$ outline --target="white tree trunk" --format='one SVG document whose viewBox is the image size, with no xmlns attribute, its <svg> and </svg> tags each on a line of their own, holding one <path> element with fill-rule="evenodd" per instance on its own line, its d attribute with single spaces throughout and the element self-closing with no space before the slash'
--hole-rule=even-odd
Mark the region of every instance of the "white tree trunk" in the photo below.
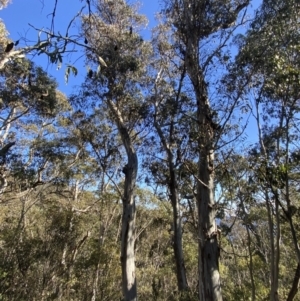
<svg viewBox="0 0 300 301">
<path fill-rule="evenodd" d="M 217 229 L 215 219 L 216 212 L 215 208 L 214 195 L 213 172 L 212 168 L 213 156 L 213 152 L 211 149 L 209 154 L 205 154 L 206 150 L 200 153 L 199 168 L 198 174 L 199 180 L 197 187 L 197 196 L 199 227 L 198 225 L 199 244 L 199 301 L 222 301 L 218 261 L 219 259 L 219 249 L 217 237 Z"/>
<path fill-rule="evenodd" d="M 188 285 L 186 276 L 186 272 L 184 260 L 182 241 L 182 226 L 180 214 L 179 197 L 177 189 L 177 182 L 175 178 L 175 173 L 173 169 L 171 172 L 170 188 L 171 200 L 173 211 L 174 238 L 174 243 L 173 245 L 175 261 L 176 261 L 176 270 L 178 290 L 183 291 L 188 289 Z"/>
<path fill-rule="evenodd" d="M 123 170 L 125 177 L 124 191 L 122 200 L 123 204 L 122 226 L 121 237 L 121 256 L 122 278 L 122 287 L 124 299 L 126 301 L 137 301 L 137 289 L 135 269 L 135 251 L 134 247 L 135 241 L 135 208 L 134 191 L 136 183 L 138 164 L 137 155 L 134 148 L 132 140 L 129 134 L 129 130 L 125 127 L 121 113 L 112 100 L 108 100 L 108 104 L 115 118 L 121 138 L 127 154 L 127 163 Z"/>
</svg>

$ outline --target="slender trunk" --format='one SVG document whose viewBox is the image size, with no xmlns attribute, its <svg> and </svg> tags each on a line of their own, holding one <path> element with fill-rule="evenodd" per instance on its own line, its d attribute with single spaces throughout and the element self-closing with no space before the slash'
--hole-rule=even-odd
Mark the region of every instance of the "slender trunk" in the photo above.
<svg viewBox="0 0 300 301">
<path fill-rule="evenodd" d="M 270 201 L 269 201 L 267 193 L 266 194 L 266 203 L 267 209 L 268 223 L 270 239 L 270 257 L 271 255 L 270 262 L 270 288 L 271 286 L 270 295 L 270 300 L 273 301 L 274 301 L 274 293 L 276 290 L 276 288 L 274 286 L 274 278 L 275 274 L 274 267 L 274 244 L 273 225 L 272 214 L 270 206 Z"/>
<path fill-rule="evenodd" d="M 274 235 L 274 226 L 272 209 L 268 195 L 268 193 L 266 193 L 266 201 L 268 216 L 269 233 L 270 237 L 270 247 L 271 251 L 270 268 L 271 284 L 270 297 L 270 301 L 278 301 L 278 267 L 279 269 L 278 264 L 279 254 L 277 248 L 276 249 L 277 244 Z M 280 229 L 276 229 L 277 232 Z"/>
<path fill-rule="evenodd" d="M 253 263 L 253 257 L 251 249 L 251 237 L 250 232 L 248 224 L 246 227 L 247 237 L 247 245 L 249 256 L 249 264 L 247 263 L 249 269 L 251 284 L 251 301 L 255 301 L 256 299 L 256 288 L 254 278 L 254 273 L 253 275 L 254 270 Z M 244 209 L 243 207 L 243 210 L 245 213 Z"/>
<path fill-rule="evenodd" d="M 169 170 L 169 174 L 170 178 L 168 185 L 170 193 L 170 198 L 172 206 L 173 212 L 174 239 L 173 247 L 175 260 L 176 264 L 176 271 L 178 291 L 188 290 L 188 286 L 184 259 L 182 241 L 182 225 L 180 215 L 180 208 L 178 190 L 178 184 L 175 170 L 173 162 L 173 155 L 161 129 L 161 128 L 157 122 L 155 116 L 154 124 L 159 136 L 162 143 L 167 154 Z M 172 136 L 173 132 L 169 134 Z"/>
<path fill-rule="evenodd" d="M 251 283 L 251 300 L 254 301 L 256 300 L 256 288 L 255 284 L 253 270 L 254 272 L 253 261 L 253 257 L 251 249 L 251 237 L 250 233 L 249 226 L 246 226 L 247 238 L 247 245 L 249 256 L 249 268 Z M 243 197 L 241 197 L 240 200 L 241 208 L 242 210 L 244 215 L 247 216 L 246 210 L 245 209 Z"/>
<path fill-rule="evenodd" d="M 277 201 L 275 203 L 275 218 L 276 226 L 275 245 L 275 259 L 274 257 L 275 270 L 274 283 L 275 281 L 274 288 L 275 288 L 274 293 L 274 300 L 278 301 L 279 299 L 278 293 L 279 283 L 279 271 L 280 251 L 280 247 L 281 231 L 280 220 L 279 209 L 279 205 Z"/>
<path fill-rule="evenodd" d="M 274 239 L 274 229 L 273 214 L 268 193 L 268 192 L 265 193 L 266 199 L 267 210 L 268 216 L 268 220 L 270 239 L 271 256 L 270 263 L 271 284 L 270 297 L 270 301 L 278 301 L 278 286 L 279 268 L 280 248 L 279 250 L 280 232 L 280 225 L 278 207 L 278 199 L 274 193 L 275 200 L 276 228 L 277 233 Z M 261 128 L 260 123 L 259 105 L 259 101 L 257 99 L 255 103 L 256 111 L 256 120 L 259 137 L 259 142 L 264 156 L 267 163 L 268 159 L 267 152 L 263 141 Z"/>
<path fill-rule="evenodd" d="M 218 262 L 219 258 L 219 249 L 217 237 L 217 228 L 215 220 L 216 214 L 216 209 L 214 197 L 214 138 L 215 126 L 211 117 L 211 112 L 207 94 L 207 88 L 204 80 L 203 71 L 200 66 L 200 60 L 198 52 L 198 40 L 190 37 L 186 50 L 186 64 L 187 72 L 191 80 L 195 92 L 197 103 L 197 117 L 199 133 L 198 144 L 199 159 L 198 166 L 197 200 L 199 225 L 198 229 L 199 241 L 199 259 L 199 301 L 221 301 L 222 299 L 219 270 Z"/>
<path fill-rule="evenodd" d="M 290 215 L 290 211 L 288 215 L 289 217 L 289 222 L 292 234 L 293 241 L 294 243 L 298 262 L 296 270 L 294 277 L 293 283 L 288 296 L 287 301 L 292 301 L 296 295 L 297 294 L 300 281 L 300 258 L 299 260 L 300 254 L 299 247 L 295 229 L 293 223 L 291 213 Z"/>
<path fill-rule="evenodd" d="M 298 291 L 300 275 L 300 264 L 298 263 L 295 273 L 293 283 L 288 296 L 287 301 L 293 301 Z"/>
<path fill-rule="evenodd" d="M 125 177 L 124 190 L 122 202 L 123 202 L 122 228 L 121 239 L 121 257 L 122 279 L 122 288 L 125 301 L 137 301 L 137 289 L 135 269 L 135 250 L 134 246 L 135 242 L 135 207 L 134 192 L 136 181 L 138 166 L 138 159 L 128 130 L 123 121 L 121 113 L 112 100 L 108 100 L 108 104 L 115 118 L 121 138 L 127 154 L 127 163 L 123 170 Z"/>
<path fill-rule="evenodd" d="M 200 54 L 200 42 L 220 29 L 230 28 L 235 22 L 240 11 L 246 7 L 249 3 L 247 0 L 240 2 L 236 5 L 233 4 L 230 10 L 215 13 L 215 1 L 171 1 L 171 5 L 172 9 L 170 15 L 181 43 L 187 48 L 182 51 L 187 73 L 191 81 L 197 103 L 197 119 L 199 132 L 198 145 L 199 161 L 198 159 L 197 194 L 198 215 L 199 221 L 198 231 L 199 247 L 199 299 L 203 301 L 221 301 L 222 299 L 218 262 L 219 258 L 219 248 L 217 238 L 217 229 L 215 220 L 216 214 L 216 209 L 214 197 L 214 145 L 218 127 L 214 122 L 208 98 L 207 87 L 204 78 L 205 71 L 209 64 L 213 62 L 216 52 L 213 52 L 205 58 L 203 65 L 201 65 Z"/>
<path fill-rule="evenodd" d="M 249 229 L 248 227 L 246 228 L 247 232 L 247 244 L 249 255 L 249 268 L 251 283 L 251 300 L 254 301 L 256 300 L 256 289 L 253 272 L 254 271 L 253 262 L 253 256 L 251 250 L 251 238 Z"/>
<path fill-rule="evenodd" d="M 285 180 L 285 197 L 287 205 L 287 213 L 289 214 L 285 214 L 288 219 L 291 231 L 293 242 L 294 243 L 297 260 L 297 266 L 292 286 L 289 293 L 287 301 L 289 301 L 293 300 L 298 291 L 299 282 L 300 278 L 300 250 L 298 242 L 298 239 L 294 225 L 293 220 L 291 209 L 290 191 L 289 188 L 289 175 L 288 171 L 286 171 Z M 289 133 L 290 125 L 290 120 L 293 116 L 289 116 L 287 119 L 287 123 L 285 129 L 285 134 L 287 138 L 286 141 L 286 165 L 288 165 L 289 159 L 289 153 L 290 137 Z M 282 110 L 285 110 L 285 106 L 283 106 Z"/>
<path fill-rule="evenodd" d="M 173 246 L 176 265 L 178 290 L 183 291 L 188 289 L 188 285 L 186 275 L 185 265 L 184 261 L 182 241 L 182 225 L 180 216 L 180 212 L 179 199 L 178 192 L 174 182 L 171 182 L 170 185 L 171 200 L 173 209 L 173 214 L 174 236 L 174 242 Z M 171 175 L 171 179 L 173 178 Z M 174 170 L 173 173 L 174 175 Z"/>
<path fill-rule="evenodd" d="M 98 261 L 94 276 L 93 283 L 92 294 L 91 301 L 95 301 L 97 296 L 97 290 L 99 278 L 100 266 L 100 259 L 98 259 Z"/>
</svg>

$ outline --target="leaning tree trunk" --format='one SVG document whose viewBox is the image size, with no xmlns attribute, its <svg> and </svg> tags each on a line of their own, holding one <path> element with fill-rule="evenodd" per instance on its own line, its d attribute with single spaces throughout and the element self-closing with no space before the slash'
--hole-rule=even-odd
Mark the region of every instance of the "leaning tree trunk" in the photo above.
<svg viewBox="0 0 300 301">
<path fill-rule="evenodd" d="M 293 301 L 298 291 L 300 275 L 300 264 L 298 263 L 295 273 L 291 289 L 290 290 L 288 296 L 287 301 Z"/>
<path fill-rule="evenodd" d="M 187 72 L 191 80 L 195 92 L 197 103 L 198 140 L 198 154 L 199 152 L 197 187 L 198 223 L 199 221 L 198 231 L 199 247 L 198 245 L 199 279 L 199 301 L 221 301 L 222 299 L 218 261 L 219 259 L 219 251 L 216 221 L 216 208 L 214 196 L 214 138 L 216 126 L 213 122 L 210 106 L 208 99 L 207 90 L 204 78 L 203 72 L 200 66 L 198 51 L 198 40 L 190 36 L 186 48 L 186 64 Z"/>
<path fill-rule="evenodd" d="M 124 190 L 122 202 L 123 202 L 122 228 L 121 233 L 121 258 L 122 280 L 122 288 L 124 299 L 126 301 L 137 301 L 137 288 L 135 270 L 135 252 L 134 248 L 135 240 L 135 207 L 134 192 L 136 181 L 138 166 L 138 159 L 130 136 L 129 131 L 125 125 L 120 111 L 113 101 L 109 99 L 108 104 L 115 118 L 121 138 L 127 154 L 127 163 L 123 169 L 125 176 Z"/>
</svg>

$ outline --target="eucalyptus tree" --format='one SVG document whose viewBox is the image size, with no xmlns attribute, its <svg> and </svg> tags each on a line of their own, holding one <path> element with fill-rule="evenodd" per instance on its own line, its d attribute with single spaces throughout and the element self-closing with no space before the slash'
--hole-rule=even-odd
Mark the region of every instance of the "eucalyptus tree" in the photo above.
<svg viewBox="0 0 300 301">
<path fill-rule="evenodd" d="M 33 299 L 38 298 L 45 300 L 49 295 L 60 300 L 74 298 L 73 287 L 78 274 L 83 275 L 91 287 L 80 290 L 78 298 L 86 298 L 87 294 L 96 297 L 104 294 L 114 299 L 122 295 L 109 285 L 103 288 L 97 287 L 106 281 L 112 271 L 100 272 L 103 257 L 107 257 L 103 246 L 96 245 L 94 236 L 92 244 L 89 240 L 93 229 L 96 237 L 107 237 L 106 233 L 111 229 L 112 219 L 117 226 L 120 219 L 118 202 L 109 202 L 110 198 L 118 199 L 106 183 L 102 184 L 103 174 L 113 168 L 110 163 L 100 165 L 87 146 L 86 138 L 82 134 L 86 122 L 84 113 L 71 110 L 66 98 L 62 93 L 56 90 L 56 83 L 43 70 L 25 59 L 19 62 L 13 61 L 5 66 L 1 73 L 0 87 L 1 107 L 0 113 L 1 121 L 1 165 L 3 184 L 1 198 L 1 221 L 2 226 L 1 241 L 6 243 L 6 248 L 1 251 L 2 263 L 0 269 L 4 276 L 0 282 L 0 293 L 3 300 Z M 114 232 L 108 248 L 112 254 L 111 246 L 118 244 L 118 227 L 113 226 Z M 89 262 L 86 258 L 85 244 L 87 243 L 89 252 L 99 254 L 98 258 Z M 91 190 L 97 186 L 106 187 L 101 189 L 102 195 L 97 197 Z M 112 266 L 118 268 L 117 260 L 118 256 L 116 250 Z M 78 267 L 78 259 L 86 267 L 81 271 Z M 99 126 L 99 131 L 103 130 L 103 137 L 105 132 L 94 119 L 95 126 Z M 99 148 L 99 142 L 95 141 L 95 147 Z M 85 274 L 88 269 L 90 277 Z M 96 280 L 102 277 L 101 281 Z"/>
<path fill-rule="evenodd" d="M 81 47 L 85 52 L 88 69 L 88 76 L 89 84 L 86 85 L 85 98 L 90 99 L 103 110 L 108 111 L 111 122 L 117 127 L 127 158 L 127 162 L 121 169 L 125 176 L 124 190 L 122 194 L 123 210 L 121 249 L 122 280 L 123 293 L 126 300 L 136 300 L 136 286 L 134 257 L 135 227 L 135 209 L 134 192 L 138 167 L 138 160 L 135 147 L 138 142 L 138 134 L 142 129 L 138 122 L 148 113 L 144 101 L 143 78 L 147 65 L 147 57 L 150 49 L 137 32 L 146 25 L 146 17 L 137 14 L 137 7 L 130 6 L 124 1 L 117 1 L 101 0 L 99 1 L 85 1 L 88 14 L 84 15 L 82 10 L 70 22 L 65 36 L 54 32 L 52 27 L 48 30 L 39 30 L 41 35 L 45 36 L 46 40 L 39 50 L 49 56 L 51 62 L 61 64 L 69 45 Z M 80 17 L 82 26 L 81 33 L 69 37 L 70 30 L 76 17 Z M 72 72 L 77 74 L 77 68 L 68 65 L 66 71 L 66 80 Z M 56 2 L 54 6 L 52 22 L 55 21 Z"/>
<path fill-rule="evenodd" d="M 205 77 L 208 67 L 222 50 L 222 42 L 218 48 L 207 55 L 201 52 L 201 45 L 209 36 L 220 31 L 225 33 L 227 29 L 235 25 L 239 13 L 249 4 L 249 0 L 232 2 L 226 1 L 221 3 L 216 1 L 175 1 L 167 1 L 166 14 L 170 19 L 175 29 L 179 45 L 184 56 L 184 61 L 187 74 L 193 87 L 196 101 L 198 132 L 198 158 L 197 191 L 198 217 L 199 261 L 199 300 L 222 300 L 218 262 L 219 252 L 217 238 L 217 227 L 215 222 L 216 208 L 214 197 L 214 156 L 215 140 L 218 134 L 218 127 L 214 113 L 211 108 L 209 100 L 208 89 Z"/>
<path fill-rule="evenodd" d="M 262 188 L 265 192 L 266 205 L 268 209 L 268 214 L 270 238 L 270 245 L 272 252 L 270 265 L 271 273 L 271 283 L 270 300 L 277 300 L 281 297 L 278 292 L 280 272 L 279 268 L 281 253 L 280 247 L 281 235 L 281 224 L 280 215 L 282 211 L 290 226 L 291 238 L 294 244 L 296 259 L 298 263 L 293 284 L 287 300 L 293 300 L 297 291 L 299 280 L 299 250 L 297 233 L 293 216 L 293 209 L 297 202 L 297 195 L 294 187 L 294 171 L 298 163 L 292 160 L 293 155 L 297 150 L 298 136 L 299 138 L 297 116 L 299 112 L 298 100 L 299 99 L 299 6 L 293 1 L 264 1 L 245 38 L 241 36 L 237 41 L 240 47 L 240 52 L 237 58 L 236 72 L 233 78 L 235 82 L 246 83 L 247 92 L 253 94 L 252 102 L 248 103 L 256 122 L 257 126 L 260 159 L 256 177 L 265 181 Z"/>
<path fill-rule="evenodd" d="M 52 123 L 54 122 L 56 114 L 61 110 L 66 110 L 68 106 L 64 95 L 56 89 L 57 85 L 55 81 L 46 74 L 41 68 L 36 66 L 31 62 L 25 59 L 19 59 L 18 61 L 14 60 L 6 64 L 0 73 L 1 123 L 0 127 L 1 131 L 1 137 L 0 141 L 1 147 L 1 177 L 2 193 L 7 183 L 7 176 L 15 171 L 10 168 L 29 169 L 34 157 L 37 161 L 37 156 L 34 156 L 34 151 L 33 142 L 28 139 L 29 135 L 34 140 L 39 138 L 39 132 L 47 131 L 51 132 Z M 41 181 L 38 170 L 42 170 L 44 162 L 35 161 L 34 165 L 35 175 L 30 181 L 29 188 L 36 182 Z M 8 158 L 8 153 L 17 148 L 13 153 L 18 153 L 19 155 Z"/>
<path fill-rule="evenodd" d="M 11 223 L 6 222 L 5 217 L 1 216 L 5 230 L 1 238 L 6 244 L 6 248 L 2 251 L 3 260 L 1 269 L 5 276 L 1 281 L 1 296 L 6 300 L 14 300 L 25 298 L 34 299 L 37 294 L 43 299 L 43 292 L 49 288 L 46 284 L 50 277 L 55 277 L 62 270 L 55 265 L 48 269 L 50 260 L 47 253 L 57 242 L 56 238 L 51 242 L 46 235 L 39 235 L 42 227 L 35 230 L 39 233 L 33 235 L 34 221 L 33 215 L 45 218 L 44 214 L 39 215 L 41 209 L 48 201 L 56 203 L 54 207 L 58 208 L 57 204 L 63 205 L 60 197 L 71 187 L 66 188 L 67 173 L 74 175 L 79 155 L 81 151 L 81 145 L 66 137 L 66 127 L 59 121 L 70 108 L 65 96 L 56 89 L 57 84 L 47 73 L 26 59 L 9 61 L 0 72 L 0 91 L 1 107 L 0 111 L 1 123 L 1 206 L 7 213 Z M 74 255 L 70 255 L 70 250 L 65 244 L 61 258 Z M 71 275 L 72 264 L 63 273 Z M 37 280 L 32 277 L 33 270 L 39 275 Z M 41 278 L 45 280 L 43 290 L 41 291 Z M 57 281 L 54 287 L 61 288 L 61 282 Z M 38 264 L 32 259 L 38 257 Z M 70 197 L 71 191 L 70 192 L 66 198 Z M 44 264 L 44 270 L 40 266 Z M 43 253 L 43 248 L 47 250 Z"/>
<path fill-rule="evenodd" d="M 161 22 L 153 31 L 152 43 L 154 51 L 151 66 L 153 70 L 150 74 L 154 73 L 154 78 L 150 81 L 149 90 L 152 91 L 149 100 L 153 114 L 149 115 L 155 131 L 149 140 L 144 142 L 147 148 L 153 152 L 148 151 L 146 162 L 151 173 L 151 177 L 147 176 L 147 179 L 152 178 L 155 184 L 159 186 L 162 190 L 166 190 L 167 197 L 172 205 L 173 217 L 173 246 L 176 265 L 176 270 L 178 290 L 183 291 L 188 290 L 188 284 L 184 260 L 182 236 L 182 222 L 183 216 L 181 199 L 189 189 L 183 189 L 184 185 L 192 184 L 187 181 L 187 173 L 183 172 L 185 162 L 190 159 L 191 151 L 190 134 L 194 121 L 191 116 L 193 109 L 185 78 L 186 72 L 182 59 L 176 52 L 176 47 L 172 43 L 172 33 L 170 24 Z"/>
<path fill-rule="evenodd" d="M 221 191 L 221 198 L 232 204 L 225 212 L 220 225 L 224 237 L 222 240 L 222 249 L 224 250 L 221 262 L 223 271 L 224 283 L 224 297 L 229 298 L 249 299 L 254 300 L 266 298 L 269 293 L 269 286 L 272 273 L 269 268 L 268 264 L 271 260 L 272 249 L 270 245 L 270 239 L 269 220 L 264 191 L 262 187 L 264 180 L 257 181 L 257 175 L 254 166 L 259 165 L 259 154 L 254 152 L 256 148 L 252 148 L 244 158 L 240 153 L 236 154 L 232 153 L 230 157 L 222 162 L 219 167 L 216 175 Z M 227 274 L 234 273 L 232 279 L 225 279 Z M 234 286 L 231 280 L 235 279 Z"/>
<path fill-rule="evenodd" d="M 119 136 L 126 153 L 127 162 L 121 169 L 125 176 L 124 187 L 122 194 L 123 212 L 122 218 L 121 249 L 122 287 L 125 300 L 137 300 L 137 288 L 135 270 L 135 201 L 134 194 L 136 183 L 138 167 L 138 159 L 136 149 L 139 142 L 139 134 L 143 129 L 143 125 L 139 125 L 141 120 L 147 113 L 147 109 L 144 99 L 142 87 L 150 49 L 149 45 L 142 39 L 138 32 L 146 23 L 145 17 L 138 14 L 135 7 L 129 5 L 122 0 L 118 1 L 101 0 L 94 2 L 95 11 L 83 18 L 82 33 L 89 46 L 86 50 L 87 65 L 89 66 L 88 79 L 82 91 L 85 99 L 90 99 L 98 109 L 107 110 L 109 119 L 117 128 Z"/>
</svg>

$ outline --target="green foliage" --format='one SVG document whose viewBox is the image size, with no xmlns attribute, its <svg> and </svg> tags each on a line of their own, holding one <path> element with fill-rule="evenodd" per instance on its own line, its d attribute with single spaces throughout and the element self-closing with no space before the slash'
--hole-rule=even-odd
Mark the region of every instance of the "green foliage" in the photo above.
<svg viewBox="0 0 300 301">
<path fill-rule="evenodd" d="M 122 120 L 135 147 L 139 147 L 140 157 L 144 161 L 138 179 L 146 181 L 135 192 L 137 207 L 135 237 L 136 264 L 139 299 L 147 301 L 154 300 L 190 301 L 198 300 L 198 281 L 199 213 L 194 198 L 199 179 L 197 154 L 199 150 L 198 140 L 204 132 L 199 129 L 191 83 L 185 76 L 184 52 L 177 36 L 172 34 L 169 25 L 163 24 L 155 29 L 152 44 L 142 39 L 138 31 L 147 23 L 145 17 L 136 13 L 136 9 L 122 1 L 98 0 L 97 12 L 82 16 L 81 40 L 89 41 L 85 53 L 89 69 L 80 91 L 71 97 L 72 109 L 65 95 L 57 90 L 57 84 L 43 69 L 26 59 L 15 59 L 8 62 L 0 72 L 0 208 L 0 300 L 122 300 L 121 285 L 120 245 L 122 210 L 121 202 L 124 185 L 124 167 L 126 163 L 120 135 L 116 134 Z M 295 1 L 265 0 L 246 34 L 235 38 L 239 53 L 227 79 L 223 79 L 229 96 L 238 95 L 238 102 L 245 112 L 250 112 L 258 124 L 258 143 L 250 145 L 243 139 L 246 150 L 225 143 L 228 148 L 216 151 L 216 163 L 211 172 L 215 174 L 216 191 L 219 201 L 213 208 L 220 222 L 214 234 L 218 237 L 223 300 L 263 300 L 270 299 L 270 287 L 274 282 L 274 254 L 279 250 L 278 269 L 278 294 L 281 301 L 287 299 L 298 263 L 296 239 L 300 232 L 299 161 L 299 51 L 299 9 Z M 190 23 L 182 23 L 181 2 L 171 16 L 180 34 L 189 32 L 192 24 L 197 37 L 204 38 L 220 30 L 224 33 L 248 1 L 225 1 L 184 1 L 195 13 Z M 173 220 L 170 199 L 171 167 L 176 178 L 175 186 L 180 196 L 180 215 L 183 231 L 183 250 L 189 291 L 178 292 L 173 243 Z M 47 54 L 51 63 L 62 65 L 63 55 L 50 38 L 38 50 L 38 54 Z M 76 66 L 66 64 L 65 81 L 79 73 Z M 5 26 L 0 22 L 0 47 L 3 51 L 7 43 Z M 219 124 L 220 110 L 227 110 L 226 105 L 220 104 L 221 109 L 205 116 Z M 230 63 L 230 56 L 219 49 L 215 54 L 222 63 Z M 154 84 L 160 68 L 164 71 L 155 88 Z M 61 35 L 56 42 L 66 46 L 66 42 Z M 254 94 L 253 103 L 250 96 L 241 87 Z M 210 56 L 203 49 L 201 44 L 201 56 Z M 199 5 L 205 6 L 205 19 Z M 238 129 L 229 124 L 227 129 Z M 239 99 L 245 96 L 243 104 Z"/>
<path fill-rule="evenodd" d="M 53 116 L 57 110 L 57 104 L 58 104 L 56 91 L 57 85 L 55 81 L 47 75 L 47 73 L 40 68 L 35 66 L 34 63 L 24 59 L 24 60 L 13 61 L 5 65 L 5 69 L 1 70 L 2 82 L 0 89 L 0 96 L 2 109 L 9 107 L 17 107 L 23 110 L 31 110 L 43 116 Z"/>
</svg>

